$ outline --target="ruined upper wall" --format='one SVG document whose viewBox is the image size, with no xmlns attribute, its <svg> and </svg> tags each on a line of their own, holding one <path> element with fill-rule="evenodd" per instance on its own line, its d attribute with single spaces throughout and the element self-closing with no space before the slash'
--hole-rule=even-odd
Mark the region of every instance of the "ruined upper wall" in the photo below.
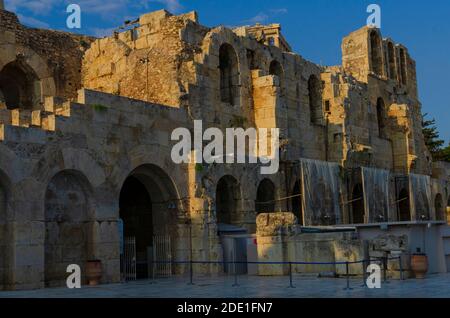
<svg viewBox="0 0 450 318">
<path fill-rule="evenodd" d="M 92 38 L 68 33 L 49 30 L 32 29 L 21 25 L 16 15 L 4 10 L 0 10 L 0 44 L 2 51 L 0 58 L 0 71 L 7 69 L 6 65 L 16 69 L 18 73 L 13 72 L 0 74 L 3 83 L 19 79 L 14 75 L 22 72 L 27 79 L 20 79 L 30 87 L 26 94 L 33 95 L 33 108 L 39 108 L 46 97 L 55 95 L 67 98 L 75 98 L 77 90 L 81 88 L 81 63 L 82 57 Z M 13 76 L 9 81 L 7 76 Z M 14 105 L 20 108 L 24 105 Z"/>
<path fill-rule="evenodd" d="M 383 81 L 387 81 L 397 89 L 397 91 L 401 91 L 417 100 L 417 90 L 416 67 L 415 62 L 410 56 L 407 48 L 400 44 L 396 44 L 392 39 L 388 38 L 383 39 L 380 30 L 376 28 L 366 26 L 352 33 L 342 40 L 343 70 L 353 76 L 359 81 L 364 83 L 368 83 L 369 77 Z"/>
<path fill-rule="evenodd" d="M 95 41 L 84 57 L 82 74 L 84 87 L 109 93 L 162 104 L 178 107 L 185 92 L 182 82 L 183 77 L 189 76 L 184 74 L 183 65 L 184 61 L 193 59 L 192 50 L 185 41 L 182 41 L 183 32 L 188 26 L 197 22 L 197 17 L 195 13 L 190 13 L 178 16 L 173 16 L 164 9 L 141 16 L 135 25 L 125 32 L 116 33 L 112 36 Z M 201 38 L 202 28 L 198 27 L 197 32 Z"/>
</svg>

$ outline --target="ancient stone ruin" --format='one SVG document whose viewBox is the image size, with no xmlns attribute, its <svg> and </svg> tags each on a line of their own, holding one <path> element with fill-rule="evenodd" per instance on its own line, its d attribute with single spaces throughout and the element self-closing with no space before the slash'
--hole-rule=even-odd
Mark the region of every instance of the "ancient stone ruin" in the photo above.
<svg viewBox="0 0 450 318">
<path fill-rule="evenodd" d="M 201 25 L 195 12 L 175 16 L 164 10 L 143 15 L 120 32 L 101 39 L 55 31 L 28 28 L 20 24 L 14 13 L 0 9 L 0 289 L 25 289 L 64 285 L 67 265 L 78 264 L 84 269 L 87 260 L 101 260 L 103 269 L 102 283 L 118 282 L 123 276 L 123 249 L 132 244 L 136 258 L 136 278 L 147 278 L 151 257 L 166 260 L 189 260 L 191 256 L 198 260 L 221 262 L 224 256 L 223 232 L 228 228 L 241 229 L 250 235 L 257 233 L 257 215 L 263 213 L 282 212 L 283 222 L 290 220 L 289 235 L 301 235 L 303 227 L 311 227 L 429 222 L 444 223 L 450 198 L 450 167 L 442 163 L 433 163 L 424 142 L 421 127 L 421 106 L 418 96 L 415 61 L 406 47 L 382 36 L 377 28 L 363 27 L 342 40 L 343 61 L 341 66 L 325 67 L 306 60 L 292 51 L 278 24 L 232 28 L 209 28 Z M 204 127 L 280 128 L 280 168 L 276 175 L 261 175 L 255 164 L 175 164 L 171 159 L 171 132 L 178 127 L 192 129 L 194 120 L 202 120 Z M 268 216 L 258 221 L 258 232 L 263 233 L 261 243 L 274 242 L 279 233 L 269 234 L 277 217 Z M 218 263 L 195 266 L 196 273 L 219 273 L 224 270 Z M 151 269 L 172 274 L 184 273 L 188 268 L 184 264 Z"/>
</svg>

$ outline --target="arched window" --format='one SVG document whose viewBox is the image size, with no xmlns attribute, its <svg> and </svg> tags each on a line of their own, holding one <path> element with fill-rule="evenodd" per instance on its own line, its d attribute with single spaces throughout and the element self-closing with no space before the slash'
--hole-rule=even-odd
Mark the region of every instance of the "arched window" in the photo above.
<svg viewBox="0 0 450 318">
<path fill-rule="evenodd" d="M 308 81 L 309 102 L 310 110 L 310 119 L 311 123 L 315 124 L 319 124 L 323 117 L 322 102 L 322 93 L 321 82 L 315 75 L 311 75 Z"/>
<path fill-rule="evenodd" d="M 399 52 L 399 58 L 400 74 L 401 82 L 403 85 L 407 85 L 407 80 L 406 61 L 406 54 L 404 49 L 400 47 Z"/>
<path fill-rule="evenodd" d="M 272 181 L 268 179 L 263 179 L 260 183 L 257 190 L 257 196 L 255 205 L 255 209 L 257 213 L 268 213 L 275 212 L 275 186 Z"/>
<path fill-rule="evenodd" d="M 15 109 L 19 108 L 24 109 L 31 109 L 39 102 L 40 96 L 40 87 L 38 84 L 39 79 L 33 71 L 22 62 L 17 60 L 6 65 L 0 72 L 0 104 L 5 104 L 7 109 Z"/>
<path fill-rule="evenodd" d="M 352 203 L 352 223 L 355 224 L 364 224 L 365 222 L 365 216 L 364 201 L 363 188 L 361 184 L 356 184 L 353 190 L 351 199 Z"/>
<path fill-rule="evenodd" d="M 395 80 L 397 79 L 397 75 L 395 59 L 395 50 L 394 46 L 392 42 L 389 42 L 387 47 L 388 49 L 388 57 L 389 75 L 390 79 Z"/>
<path fill-rule="evenodd" d="M 232 46 L 228 44 L 224 44 L 220 47 L 219 54 L 220 84 L 220 91 L 221 101 L 233 105 L 239 105 L 239 70 L 237 54 Z"/>
<path fill-rule="evenodd" d="M 444 207 L 443 198 L 441 194 L 437 194 L 435 198 L 435 206 L 436 220 L 441 221 L 445 221 L 446 219 Z"/>
<path fill-rule="evenodd" d="M 282 65 L 277 61 L 275 60 L 273 60 L 270 65 L 269 70 L 269 74 L 272 75 L 277 76 L 279 82 L 280 92 L 280 96 L 284 96 L 285 91 L 284 88 L 284 73 Z"/>
<path fill-rule="evenodd" d="M 240 186 L 238 182 L 234 177 L 228 175 L 221 178 L 217 184 L 216 193 L 216 213 L 217 223 L 222 224 L 239 225 L 237 224 L 238 214 L 238 206 L 241 196 L 241 191 Z"/>
<path fill-rule="evenodd" d="M 377 119 L 379 132 L 379 136 L 380 138 L 384 138 L 385 136 L 385 104 L 383 99 L 382 98 L 378 98 L 377 103 Z"/>
<path fill-rule="evenodd" d="M 409 198 L 409 193 L 407 189 L 402 189 L 399 193 L 397 200 L 398 204 L 398 215 L 399 221 L 411 221 L 410 205 Z"/>
<path fill-rule="evenodd" d="M 373 73 L 377 74 L 378 75 L 383 75 L 383 66 L 382 51 L 381 38 L 377 31 L 373 31 L 370 33 L 371 55 L 371 64 Z"/>
</svg>

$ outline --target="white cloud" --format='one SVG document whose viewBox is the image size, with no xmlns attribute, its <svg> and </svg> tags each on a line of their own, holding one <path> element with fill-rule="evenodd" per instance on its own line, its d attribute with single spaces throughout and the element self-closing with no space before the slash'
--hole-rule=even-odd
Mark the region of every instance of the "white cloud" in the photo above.
<svg viewBox="0 0 450 318">
<path fill-rule="evenodd" d="M 48 23 L 41 21 L 32 17 L 29 17 L 18 14 L 18 17 L 21 22 L 22 23 L 27 26 L 37 28 L 47 29 L 50 27 Z"/>
<path fill-rule="evenodd" d="M 25 9 L 37 15 L 48 15 L 56 3 L 57 4 L 61 2 L 57 0 L 5 0 L 5 7 L 10 11 L 16 12 L 22 9 Z"/>
<path fill-rule="evenodd" d="M 253 24 L 260 23 L 264 23 L 268 21 L 271 17 L 271 15 L 276 15 L 287 14 L 288 12 L 289 11 L 285 8 L 279 8 L 277 9 L 272 9 L 268 10 L 268 13 L 264 12 L 259 12 L 258 14 L 253 17 L 249 19 L 244 21 L 244 23 L 249 23 Z"/>
<path fill-rule="evenodd" d="M 112 0 L 108 1 L 102 0 L 5 0 L 5 5 L 8 10 L 15 12 L 22 10 L 28 11 L 36 15 L 43 16 L 49 15 L 56 6 L 60 6 L 62 2 L 68 5 L 68 4 L 75 3 L 80 5 L 82 12 L 86 12 L 100 15 L 103 17 L 110 16 L 114 16 L 126 13 L 130 8 L 143 9 L 147 9 L 153 4 L 161 4 L 168 10 L 175 13 L 179 13 L 183 8 L 179 0 Z"/>
</svg>

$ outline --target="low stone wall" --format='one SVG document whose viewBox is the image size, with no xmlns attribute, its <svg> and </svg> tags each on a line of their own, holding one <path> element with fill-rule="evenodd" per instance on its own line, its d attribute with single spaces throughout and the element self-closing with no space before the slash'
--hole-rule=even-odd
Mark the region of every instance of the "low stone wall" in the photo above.
<svg viewBox="0 0 450 318">
<path fill-rule="evenodd" d="M 388 276 L 395 278 L 400 278 L 400 256 L 402 268 L 406 277 L 410 277 L 410 255 L 420 249 L 426 252 L 429 258 L 429 273 L 437 273 L 445 271 L 445 267 L 442 263 L 445 257 L 440 248 L 443 238 L 437 234 L 443 225 L 439 222 L 429 223 L 412 222 L 368 225 L 353 228 L 348 230 L 336 228 L 336 232 L 327 231 L 314 233 L 302 233 L 302 229 L 297 225 L 295 216 L 291 213 L 268 213 L 258 215 L 257 222 L 258 261 L 263 262 L 284 262 L 288 264 L 260 264 L 258 270 L 258 274 L 264 276 L 288 275 L 289 271 L 289 262 L 302 262 L 314 264 L 292 264 L 293 273 L 308 273 L 315 274 L 332 273 L 338 275 L 346 274 L 346 264 L 334 264 L 332 263 L 356 262 L 367 260 L 380 260 L 385 257 L 389 257 L 388 266 Z M 362 275 L 366 264 L 361 263 L 349 264 L 349 274 L 354 275 Z M 425 242 L 423 248 L 420 242 Z"/>
</svg>

